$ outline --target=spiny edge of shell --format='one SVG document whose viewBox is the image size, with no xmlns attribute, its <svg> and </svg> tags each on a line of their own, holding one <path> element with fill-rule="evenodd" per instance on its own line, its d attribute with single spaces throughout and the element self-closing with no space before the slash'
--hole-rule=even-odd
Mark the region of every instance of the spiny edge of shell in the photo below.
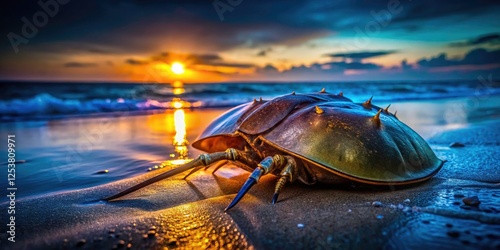
<svg viewBox="0 0 500 250">
<path fill-rule="evenodd" d="M 380 115 L 382 111 L 382 109 L 379 109 L 379 110 L 372 119 L 372 120 L 377 127 L 380 127 L 381 125 Z"/>
</svg>

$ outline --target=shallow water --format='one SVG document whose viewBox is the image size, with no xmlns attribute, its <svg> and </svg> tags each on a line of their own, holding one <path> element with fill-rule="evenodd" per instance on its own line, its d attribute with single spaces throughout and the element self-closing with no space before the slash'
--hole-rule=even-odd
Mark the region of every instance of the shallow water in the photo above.
<svg viewBox="0 0 500 250">
<path fill-rule="evenodd" d="M 277 177 L 266 175 L 235 209 L 228 213 L 222 212 L 248 175 L 234 166 L 225 167 L 214 176 L 200 170 L 186 181 L 181 174 L 167 181 L 156 183 L 116 202 L 101 202 L 96 199 L 108 196 L 156 174 L 147 170 L 167 160 L 172 163 L 196 156 L 199 152 L 189 146 L 206 125 L 226 109 L 167 109 L 139 115 L 112 113 L 108 116 L 9 122 L 0 123 L 0 135 L 5 138 L 7 134 L 16 134 L 17 159 L 25 162 L 17 165 L 17 221 L 19 248 L 69 248 L 77 246 L 85 238 L 87 248 L 113 248 L 122 238 L 136 246 L 157 247 L 165 243 L 174 245 L 201 247 L 221 241 L 229 244 L 255 245 L 264 248 L 385 248 L 389 249 L 429 247 L 461 249 L 470 248 L 493 248 L 498 246 L 498 196 L 495 185 L 487 182 L 498 183 L 497 161 L 488 158 L 496 152 L 498 134 L 488 121 L 499 119 L 500 96 L 469 96 L 471 97 L 420 101 L 392 102 L 391 111 L 398 110 L 399 118 L 431 142 L 431 146 L 439 157 L 450 160 L 434 178 L 422 185 L 383 192 L 363 190 L 345 190 L 323 186 L 289 185 L 276 206 L 269 204 Z M 458 194 L 465 196 L 478 196 L 482 203 L 479 207 L 464 207 Z M 479 125 L 485 125 L 491 132 L 482 132 L 476 139 L 469 130 L 476 131 Z M 449 148 L 449 143 L 456 140 L 466 144 L 466 148 Z M 219 230 L 219 225 L 231 226 L 233 235 Z M 157 237 L 149 237 L 149 228 L 156 227 Z M 0 146 L 0 155 L 7 155 L 5 144 Z M 487 172 L 491 180 L 480 183 Z M 384 106 L 389 103 L 373 101 L 377 105 Z M 382 206 L 375 207 L 373 202 L 381 202 Z M 108 173 L 94 174 L 107 169 Z M 468 161 L 478 161 L 476 166 Z M 185 225 L 201 225 L 194 228 Z M 480 147 L 484 142 L 488 147 Z"/>
<path fill-rule="evenodd" d="M 14 134 L 16 139 L 16 160 L 23 160 L 27 162 L 16 164 L 16 183 L 19 198 L 39 194 L 84 188 L 130 177 L 142 173 L 164 161 L 179 159 L 184 152 L 176 152 L 174 145 L 177 137 L 185 131 L 190 131 L 186 135 L 187 142 L 192 142 L 210 120 L 220 114 L 224 110 L 204 110 L 202 117 L 198 111 L 182 110 L 168 110 L 163 113 L 137 116 L 86 118 L 55 120 L 40 122 L 13 122 L 0 124 L 0 134 L 5 138 L 10 134 Z M 0 155 L 4 155 L 2 164 L 6 164 L 7 154 L 7 143 L 1 146 Z M 187 156 L 198 155 L 197 151 L 185 145 L 184 148 L 189 150 Z M 1 189 L 5 190 L 6 182 L 0 182 Z M 109 173 L 96 174 L 103 170 L 109 170 Z M 184 119 L 175 121 L 179 117 Z"/>
<path fill-rule="evenodd" d="M 0 124 L 0 133 L 4 139 L 9 134 L 16 134 L 16 160 L 21 161 L 16 168 L 16 182 L 18 198 L 95 186 L 135 176 L 161 165 L 165 161 L 185 160 L 197 156 L 200 152 L 189 146 L 208 124 L 212 120 L 227 109 L 169 109 L 133 116 L 128 114 L 116 113 L 101 117 L 86 117 L 32 121 L 4 122 Z M 469 123 L 484 120 L 500 119 L 500 96 L 472 96 L 464 98 L 457 98 L 428 101 L 392 102 L 391 111 L 398 110 L 398 117 L 426 139 L 447 130 L 466 127 Z M 4 155 L 2 164 L 6 164 L 7 144 L 0 145 L 0 155 Z M 377 105 L 384 106 L 390 102 L 373 102 Z M 1 189 L 5 190 L 7 182 L 0 182 Z M 108 173 L 97 173 L 108 169 Z M 440 145 L 430 145 L 435 148 Z"/>
</svg>

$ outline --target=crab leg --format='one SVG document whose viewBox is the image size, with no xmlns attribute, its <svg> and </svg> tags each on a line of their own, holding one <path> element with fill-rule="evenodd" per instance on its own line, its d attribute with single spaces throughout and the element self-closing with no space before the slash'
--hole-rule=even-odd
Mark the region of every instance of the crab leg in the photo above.
<svg viewBox="0 0 500 250">
<path fill-rule="evenodd" d="M 297 168 L 295 160 L 290 156 L 285 156 L 285 157 L 287 161 L 285 166 L 281 172 L 280 175 L 281 176 L 277 183 L 275 188 L 275 192 L 272 199 L 272 203 L 275 204 L 277 201 L 280 192 L 283 187 L 287 181 L 293 182 L 296 180 L 297 176 Z"/>
<path fill-rule="evenodd" d="M 252 156 L 247 154 L 247 153 L 236 149 L 230 148 L 223 152 L 218 152 L 207 154 L 202 154 L 197 158 L 192 161 L 166 172 L 145 181 L 129 188 L 119 193 L 103 199 L 104 201 L 108 201 L 113 200 L 135 191 L 156 182 L 194 168 L 194 169 L 209 165 L 216 162 L 223 160 L 240 161 L 246 164 L 251 163 Z"/>
<path fill-rule="evenodd" d="M 276 169 L 283 167 L 287 161 L 284 156 L 280 155 L 274 155 L 273 157 L 269 156 L 262 160 L 251 174 L 233 200 L 224 211 L 227 211 L 236 205 L 241 199 L 250 189 L 254 185 L 257 183 L 261 176 L 269 173 Z"/>
</svg>

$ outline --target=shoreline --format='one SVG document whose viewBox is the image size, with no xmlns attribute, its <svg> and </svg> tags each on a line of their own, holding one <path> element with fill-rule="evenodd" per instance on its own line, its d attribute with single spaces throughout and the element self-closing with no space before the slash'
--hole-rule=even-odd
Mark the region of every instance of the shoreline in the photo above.
<svg viewBox="0 0 500 250">
<path fill-rule="evenodd" d="M 187 142 L 186 149 L 188 157 L 192 158 L 203 152 L 189 146 L 211 121 L 228 109 L 182 109 L 183 122 L 175 121 L 175 110 L 158 111 L 132 116 L 109 116 L 54 120 L 42 122 L 17 122 L 0 124 L 0 133 L 17 133 L 19 139 L 30 138 L 30 142 L 21 140 L 18 146 L 20 150 L 18 160 L 27 160 L 19 167 L 34 169 L 36 172 L 19 172 L 22 177 L 21 184 L 32 190 L 45 190 L 23 183 L 24 180 L 41 182 L 42 188 L 47 180 L 54 179 L 62 185 L 61 189 L 50 192 L 66 191 L 89 187 L 139 175 L 144 173 L 156 164 L 179 157 L 172 144 L 178 132 L 185 134 Z M 392 103 L 391 112 L 398 110 L 398 118 L 416 131 L 426 140 L 444 133 L 476 124 L 500 119 L 500 106 L 494 104 L 500 103 L 500 95 L 485 99 L 471 108 L 465 106 L 470 98 L 464 98 L 426 102 L 421 101 Z M 68 188 L 64 183 L 69 183 L 66 176 L 69 170 L 88 178 L 79 178 L 79 184 Z M 56 170 L 41 176 L 36 174 L 40 164 L 56 166 Z M 109 173 L 98 175 L 94 173 L 108 169 Z M 176 126 L 182 126 L 186 131 L 177 131 Z M 384 107 L 390 103 L 375 103 L 379 106 Z M 436 145 L 436 147 L 445 147 L 449 145 Z M 98 158 L 93 160 L 86 157 Z M 106 148 L 112 148 L 111 152 Z"/>
<path fill-rule="evenodd" d="M 223 246 L 239 246 L 247 248 L 302 248 L 319 247 L 360 248 L 364 247 L 389 248 L 409 248 L 449 246 L 464 248 L 498 247 L 500 225 L 485 223 L 474 219 L 477 214 L 485 214 L 495 219 L 500 218 L 500 196 L 494 196 L 500 182 L 500 169 L 495 154 L 500 151 L 499 133 L 500 120 L 486 113 L 474 117 L 470 122 L 456 126 L 428 122 L 436 118 L 431 111 L 428 117 L 419 116 L 417 111 L 426 113 L 430 108 L 408 102 L 398 106 L 408 111 L 400 119 L 407 119 L 412 128 L 427 135 L 426 139 L 439 158 L 448 160 L 439 173 L 428 181 L 418 185 L 389 191 L 375 191 L 295 184 L 285 187 L 279 202 L 274 206 L 270 204 L 276 176 L 264 176 L 236 207 L 227 213 L 222 212 L 249 174 L 234 166 L 226 166 L 212 176 L 209 171 L 199 171 L 185 181 L 182 174 L 144 188 L 113 202 L 94 202 L 100 198 L 105 197 L 157 174 L 162 170 L 148 172 L 126 171 L 111 182 L 77 190 L 42 194 L 35 197 L 20 197 L 16 202 L 16 230 L 18 242 L 9 244 L 5 232 L 0 232 L 0 248 L 18 249 L 29 248 L 84 248 L 109 248 L 121 244 L 119 240 L 138 248 L 160 248 L 164 246 Z M 117 118 L 112 133 L 118 134 L 109 145 L 104 141 L 103 149 L 114 145 L 114 151 L 126 154 L 136 152 L 138 158 L 149 159 L 143 162 L 143 170 L 155 159 L 166 159 L 165 150 L 174 150 L 170 144 L 175 134 L 172 114 L 163 113 L 143 116 Z M 191 143 L 204 126 L 199 125 L 209 122 L 223 111 L 185 111 L 187 138 Z M 51 123 L 52 128 L 60 132 L 62 128 L 67 128 L 63 135 L 85 128 L 93 128 L 102 117 L 93 120 L 81 119 Z M 141 138 L 146 146 L 128 145 L 122 148 L 118 143 L 133 141 L 133 137 L 119 138 L 136 132 L 135 138 Z M 481 203 L 478 207 L 465 206 L 461 198 L 477 196 Z M 494 101 L 477 106 L 476 113 L 495 105 Z M 464 148 L 448 148 L 452 142 L 464 143 Z M 437 109 L 447 107 L 442 103 L 429 103 Z M 195 229 L 186 231 L 182 229 L 190 225 L 198 225 Z M 198 153 L 190 149 L 190 157 Z M 148 234 L 154 226 L 155 234 Z M 373 206 L 378 201 L 383 205 Z M 95 158 L 102 155 L 95 152 Z M 122 171 L 114 168 L 111 172 Z M 111 175 L 99 175 L 106 178 Z M 230 231 L 223 231 L 226 226 Z"/>
<path fill-rule="evenodd" d="M 26 115 L 22 116 L 10 115 L 2 116 L 0 120 L 4 123 L 31 122 L 46 122 L 55 120 L 76 119 L 87 119 L 107 117 L 119 117 L 136 116 L 156 114 L 178 109 L 174 107 L 165 108 L 155 107 L 150 109 L 142 109 L 125 111 L 117 110 L 106 112 L 102 112 L 88 113 L 88 112 L 73 114 L 34 114 L 33 116 L 25 117 Z M 483 102 L 483 100 L 491 99 L 500 100 L 500 92 L 492 94 L 488 93 L 476 94 L 472 96 L 468 95 L 443 96 L 432 98 L 417 98 L 413 97 L 397 98 L 390 100 L 385 99 L 377 100 L 376 96 L 373 101 L 384 104 L 392 103 L 396 104 L 401 103 L 420 103 L 453 102 L 453 101 L 460 102 L 464 100 L 468 100 L 477 103 Z M 185 110 L 196 111 L 228 109 L 242 104 L 246 102 L 237 102 L 239 103 L 223 104 L 208 106 L 193 106 L 182 108 Z M 122 103 L 115 103 L 115 105 L 120 106 L 123 110 L 123 105 L 127 106 L 128 105 L 134 106 L 133 109 L 137 108 L 135 103 L 130 103 L 126 104 Z M 358 95 L 350 100 L 357 102 L 364 102 L 366 98 L 361 100 Z M 174 100 L 168 99 L 171 101 L 161 101 L 164 102 L 169 102 Z M 192 101 L 188 103 L 198 103 L 193 101 Z M 131 109 L 128 106 L 127 109 Z"/>
</svg>

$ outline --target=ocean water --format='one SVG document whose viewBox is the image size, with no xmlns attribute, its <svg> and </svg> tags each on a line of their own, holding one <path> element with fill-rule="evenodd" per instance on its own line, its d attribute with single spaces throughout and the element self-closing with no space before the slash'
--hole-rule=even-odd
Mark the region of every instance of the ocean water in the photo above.
<svg viewBox="0 0 500 250">
<path fill-rule="evenodd" d="M 375 105 L 385 105 L 392 103 L 391 110 L 398 109 L 398 117 L 426 138 L 445 128 L 459 128 L 474 119 L 498 119 L 500 112 L 500 84 L 493 82 L 471 81 L 453 82 L 367 82 L 333 83 L 251 83 L 200 84 L 194 85 L 177 83 L 173 84 L 81 83 L 0 82 L 0 142 L 0 164 L 5 166 L 8 160 L 7 135 L 15 135 L 17 193 L 19 198 L 36 196 L 96 186 L 131 177 L 144 173 L 166 161 L 174 164 L 197 156 L 200 152 L 189 146 L 212 120 L 230 107 L 259 98 L 267 99 L 292 92 L 317 92 L 323 88 L 332 93 L 343 92 L 345 96 L 356 102 L 361 102 L 373 95 Z M 0 181 L 0 190 L 6 190 L 7 181 Z M 109 170 L 104 174 L 97 174 L 104 170 Z"/>
<path fill-rule="evenodd" d="M 297 93 L 316 92 L 324 88 L 333 93 L 343 92 L 345 96 L 356 102 L 361 102 L 373 95 L 376 102 L 389 102 L 406 100 L 423 100 L 474 96 L 495 95 L 500 93 L 500 83 L 486 79 L 473 81 L 381 82 L 349 82 L 341 83 L 337 82 L 257 83 L 192 84 L 184 84 L 177 82 L 170 84 L 125 83 L 90 83 L 38 82 L 0 82 L 0 121 L 33 120 L 40 120 L 64 118 L 68 116 L 93 116 L 108 115 L 115 112 L 132 114 L 157 110 L 174 109 L 180 107 L 197 109 L 210 108 L 231 107 L 260 98 L 267 99 L 296 91 Z"/>
</svg>

